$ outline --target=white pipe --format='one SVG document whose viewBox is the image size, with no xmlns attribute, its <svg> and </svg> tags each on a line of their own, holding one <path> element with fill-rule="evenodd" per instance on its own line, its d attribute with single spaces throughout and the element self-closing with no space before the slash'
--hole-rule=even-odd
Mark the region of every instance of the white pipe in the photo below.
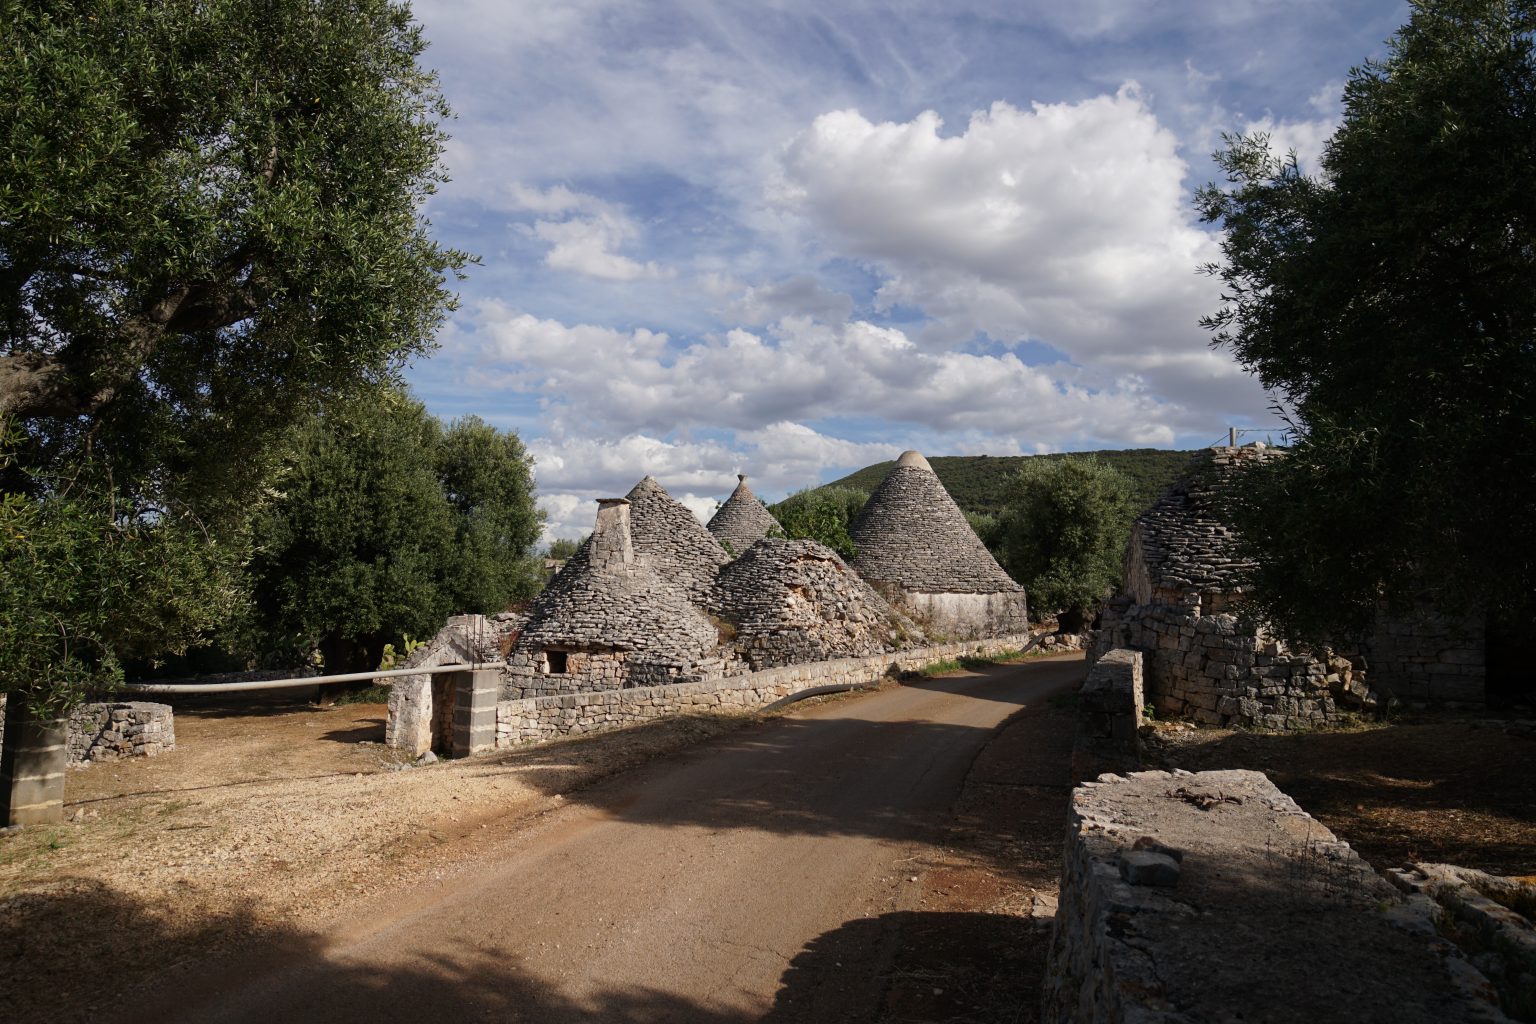
<svg viewBox="0 0 1536 1024">
<path fill-rule="evenodd" d="M 182 684 L 130 683 L 120 685 L 117 689 L 133 693 L 174 694 L 195 694 L 222 693 L 299 687 L 330 683 L 352 682 L 399 676 L 429 675 L 468 670 L 477 667 L 469 664 L 453 664 L 421 668 L 401 669 L 356 673 L 228 683 Z"/>
</svg>

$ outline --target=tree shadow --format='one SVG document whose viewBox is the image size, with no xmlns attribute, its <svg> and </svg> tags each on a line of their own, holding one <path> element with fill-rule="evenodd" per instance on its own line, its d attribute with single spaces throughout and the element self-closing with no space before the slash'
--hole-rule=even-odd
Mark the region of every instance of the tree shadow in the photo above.
<svg viewBox="0 0 1536 1024">
<path fill-rule="evenodd" d="M 321 734 L 320 739 L 341 743 L 357 743 L 361 742 L 382 743 L 385 737 L 386 718 L 371 718 L 365 720 L 368 724 L 348 729 L 336 729 Z"/>
</svg>

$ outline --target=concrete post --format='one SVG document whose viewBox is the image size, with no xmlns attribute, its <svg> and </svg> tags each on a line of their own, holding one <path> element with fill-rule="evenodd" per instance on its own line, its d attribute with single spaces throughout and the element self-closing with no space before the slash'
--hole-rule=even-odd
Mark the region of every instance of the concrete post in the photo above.
<svg viewBox="0 0 1536 1024">
<path fill-rule="evenodd" d="M 464 757 L 494 748 L 496 736 L 496 718 L 501 676 L 498 669 L 475 669 L 451 674 L 455 695 L 453 708 L 452 757 Z"/>
<path fill-rule="evenodd" d="M 28 710 L 19 695 L 13 693 L 6 703 L 3 745 L 0 749 L 0 821 L 7 825 L 28 825 L 62 822 L 65 773 L 67 764 L 67 720 L 38 720 Z"/>
</svg>

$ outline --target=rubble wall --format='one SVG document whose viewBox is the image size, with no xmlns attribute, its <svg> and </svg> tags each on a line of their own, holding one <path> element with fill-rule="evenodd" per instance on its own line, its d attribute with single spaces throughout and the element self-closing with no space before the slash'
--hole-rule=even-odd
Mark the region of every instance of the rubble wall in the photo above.
<svg viewBox="0 0 1536 1024">
<path fill-rule="evenodd" d="M 1189 718 L 1204 724 L 1286 730 L 1315 728 L 1339 721 L 1345 712 L 1369 705 L 1374 699 L 1348 660 L 1292 651 L 1284 642 L 1260 635 L 1231 614 L 1201 615 L 1197 597 L 1184 605 L 1133 605 L 1124 597 L 1106 602 L 1090 652 L 1090 662 L 1114 648 L 1131 648 L 1143 652 L 1146 698 L 1161 716 Z"/>
<path fill-rule="evenodd" d="M 152 757 L 175 749 L 173 709 L 169 705 L 150 702 L 130 701 L 87 704 L 77 709 L 70 717 L 67 744 L 69 764 L 76 765 L 139 756 Z"/>
<path fill-rule="evenodd" d="M 1175 772 L 1112 774 L 1078 787 L 1072 797 L 1059 898 L 1042 996 L 1041 1020 L 1050 1024 L 1140 1021 L 1164 1024 L 1225 1020 L 1276 1022 L 1391 1019 L 1396 1024 L 1503 1020 L 1487 980 L 1435 931 L 1435 905 L 1426 898 L 1402 895 L 1261 773 L 1249 771 Z"/>
<path fill-rule="evenodd" d="M 1110 771 L 1132 770 L 1140 767 L 1140 746 L 1139 731 L 1143 723 L 1144 694 L 1143 655 L 1138 651 L 1121 648 L 1105 653 L 1094 662 L 1079 692 L 1077 730 L 1074 742 L 1072 777 L 1077 780 Z"/>
<path fill-rule="evenodd" d="M 972 655 L 987 655 L 1025 648 L 1031 638 L 1026 633 L 987 639 L 903 650 L 899 652 L 779 667 L 730 677 L 658 686 L 563 694 L 503 701 L 498 704 L 496 747 L 507 747 L 568 736 L 605 732 L 683 712 L 715 708 L 753 709 L 806 689 L 823 686 L 871 684 L 890 673 L 914 670 L 934 662 Z"/>
</svg>

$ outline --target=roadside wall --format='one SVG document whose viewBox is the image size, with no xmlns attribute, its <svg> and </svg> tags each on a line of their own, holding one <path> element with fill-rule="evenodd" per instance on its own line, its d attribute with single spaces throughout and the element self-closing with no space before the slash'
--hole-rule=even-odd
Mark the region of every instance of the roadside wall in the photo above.
<svg viewBox="0 0 1536 1024">
<path fill-rule="evenodd" d="M 1134 770 L 1140 767 L 1140 728 L 1143 723 L 1144 688 L 1143 681 L 1143 654 L 1138 651 L 1122 648 L 1108 652 L 1096 660 L 1079 692 L 1077 732 L 1074 742 L 1072 773 L 1074 781 L 1112 771 Z"/>
<path fill-rule="evenodd" d="M 1314 728 L 1336 722 L 1347 710 L 1372 706 L 1375 698 L 1347 659 L 1292 652 L 1284 642 L 1261 635 L 1230 614 L 1202 615 L 1197 594 L 1184 604 L 1133 605 L 1124 597 L 1106 602 L 1090 653 L 1090 662 L 1115 648 L 1132 648 L 1145 653 L 1146 700 L 1162 715 L 1191 718 L 1203 724 L 1289 730 Z"/>
<path fill-rule="evenodd" d="M 1383 1020 L 1404 1024 L 1503 1020 L 1487 980 L 1435 931 L 1436 906 L 1425 897 L 1403 897 L 1352 851 L 1257 771 L 1147 772 L 1082 784 L 1072 796 L 1060 893 L 1042 996 L 1041 1020 L 1050 1024 L 1138 1021 L 1142 1022 Z"/>
<path fill-rule="evenodd" d="M 930 663 L 973 655 L 988 655 L 1025 648 L 1032 640 L 1028 633 L 904 650 L 900 652 L 779 667 L 731 677 L 667 685 L 536 697 L 502 701 L 497 706 L 496 747 L 501 748 L 562 737 L 608 731 L 678 713 L 714 707 L 755 708 L 806 689 L 829 685 L 874 683 L 888 673 L 914 670 Z"/>
</svg>

